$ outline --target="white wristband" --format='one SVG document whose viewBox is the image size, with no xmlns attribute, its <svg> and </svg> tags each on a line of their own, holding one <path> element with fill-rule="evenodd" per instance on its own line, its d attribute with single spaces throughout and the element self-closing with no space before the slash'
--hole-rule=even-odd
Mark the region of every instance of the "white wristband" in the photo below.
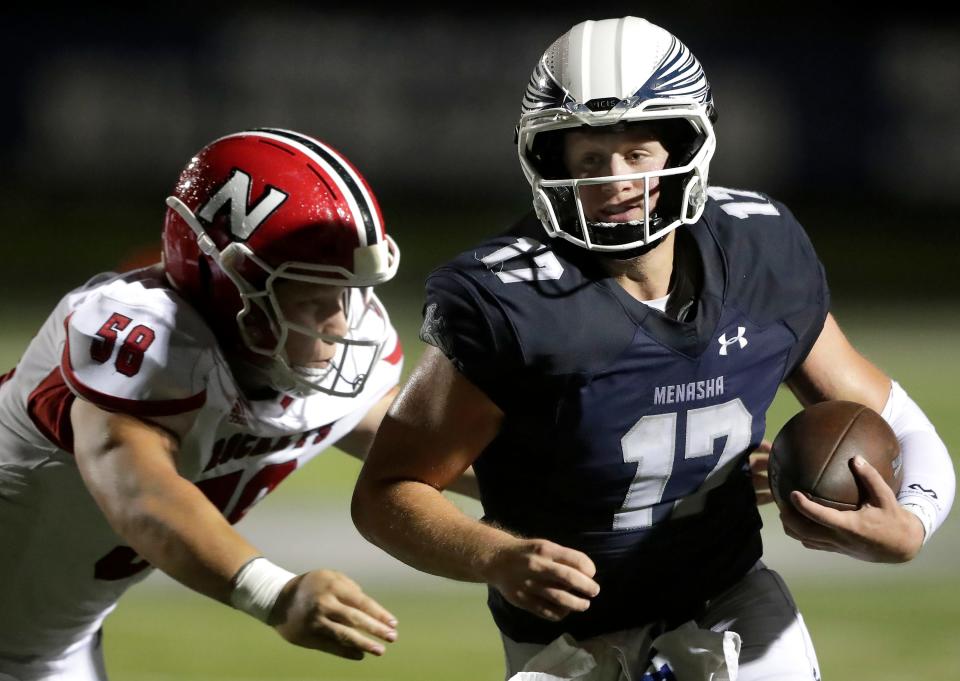
<svg viewBox="0 0 960 681">
<path fill-rule="evenodd" d="M 936 515 L 936 510 L 933 510 L 926 505 L 914 501 L 912 502 L 904 502 L 900 505 L 919 519 L 924 529 L 924 535 L 923 544 L 925 544 L 933 533 Z"/>
<path fill-rule="evenodd" d="M 274 564 L 262 557 L 256 557 L 247 562 L 232 579 L 234 587 L 230 597 L 231 605 L 263 622 L 267 621 L 283 587 L 296 575 Z"/>
</svg>

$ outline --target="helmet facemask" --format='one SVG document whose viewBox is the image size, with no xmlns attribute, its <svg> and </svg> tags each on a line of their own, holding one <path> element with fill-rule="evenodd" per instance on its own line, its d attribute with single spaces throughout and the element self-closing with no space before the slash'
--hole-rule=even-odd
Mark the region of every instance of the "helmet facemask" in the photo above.
<svg viewBox="0 0 960 681">
<path fill-rule="evenodd" d="M 668 106 L 660 106 L 654 99 L 637 111 L 621 105 L 603 113 L 575 110 L 565 114 L 534 112 L 522 118 L 518 133 L 521 166 L 532 188 L 536 213 L 551 237 L 560 237 L 586 249 L 602 252 L 626 251 L 653 243 L 682 224 L 692 224 L 700 218 L 706 200 L 707 172 L 715 147 L 712 125 L 703 106 L 694 102 L 684 105 L 672 99 Z M 589 130 L 622 132 L 636 125 L 648 126 L 669 153 L 665 168 L 650 171 L 616 175 L 573 178 L 563 162 L 563 137 L 571 130 Z M 642 193 L 643 217 L 626 222 L 597 220 L 586 214 L 582 192 L 588 187 L 632 181 Z M 647 210 L 652 198 L 655 203 L 653 210 Z"/>
<path fill-rule="evenodd" d="M 326 279 L 308 273 L 313 267 L 302 263 L 287 263 L 268 276 L 264 290 L 250 296 L 240 295 L 245 305 L 236 318 L 245 343 L 249 349 L 273 360 L 269 375 L 273 387 L 282 392 L 302 397 L 317 391 L 346 398 L 358 394 L 381 356 L 391 328 L 386 310 L 372 293 L 372 287 L 343 287 L 340 302 L 347 329 L 341 334 L 325 333 L 289 318 L 284 312 L 278 287 L 285 280 L 330 287 Z M 334 347 L 334 354 L 318 367 L 293 363 L 288 353 L 289 341 L 299 335 L 312 346 L 318 341 Z M 270 322 L 272 342 L 256 343 L 249 332 L 252 327 L 247 323 L 253 304 L 260 310 L 268 309 L 266 316 Z"/>
</svg>

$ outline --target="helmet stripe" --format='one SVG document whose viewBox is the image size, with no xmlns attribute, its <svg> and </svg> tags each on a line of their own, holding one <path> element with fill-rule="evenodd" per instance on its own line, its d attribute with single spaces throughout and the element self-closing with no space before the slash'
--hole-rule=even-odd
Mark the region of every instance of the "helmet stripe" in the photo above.
<svg viewBox="0 0 960 681">
<path fill-rule="evenodd" d="M 644 84 L 635 94 L 645 99 L 650 98 L 686 95 L 705 103 L 710 103 L 710 89 L 701 65 L 689 49 L 674 36 L 670 48 L 660 64 Z"/>
<path fill-rule="evenodd" d="M 360 219 L 355 221 L 357 227 L 358 237 L 361 246 L 373 245 L 382 240 L 381 235 L 383 230 L 376 204 L 361 179 L 341 155 L 330 148 L 313 139 L 288 130 L 268 128 L 256 128 L 250 132 L 265 133 L 283 138 L 304 147 L 304 151 L 326 169 L 333 170 L 332 176 Z"/>
<path fill-rule="evenodd" d="M 536 65 L 526 88 L 521 107 L 521 114 L 546 108 L 560 106 L 568 99 L 572 99 L 567 91 L 559 84 L 547 62 L 555 62 L 559 60 L 558 52 L 562 49 L 558 40 Z"/>
</svg>

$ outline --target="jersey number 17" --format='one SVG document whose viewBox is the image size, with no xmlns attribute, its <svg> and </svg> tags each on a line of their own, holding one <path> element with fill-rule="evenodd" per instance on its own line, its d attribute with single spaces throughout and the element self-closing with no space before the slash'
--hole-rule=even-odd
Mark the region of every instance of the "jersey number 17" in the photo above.
<svg viewBox="0 0 960 681">
<path fill-rule="evenodd" d="M 707 493 L 725 481 L 737 464 L 739 457 L 750 445 L 752 433 L 752 416 L 740 399 L 735 399 L 724 403 L 686 411 L 686 429 L 678 428 L 678 412 L 643 416 L 620 440 L 624 463 L 637 463 L 636 473 L 619 510 L 614 514 L 613 529 L 618 530 L 649 528 L 653 525 L 654 506 L 661 502 L 673 472 L 676 450 L 682 445 L 685 460 L 715 455 L 715 441 L 725 437 L 723 448 L 715 466 L 700 480 L 695 492 L 674 502 L 672 517 L 691 515 L 702 510 Z"/>
</svg>

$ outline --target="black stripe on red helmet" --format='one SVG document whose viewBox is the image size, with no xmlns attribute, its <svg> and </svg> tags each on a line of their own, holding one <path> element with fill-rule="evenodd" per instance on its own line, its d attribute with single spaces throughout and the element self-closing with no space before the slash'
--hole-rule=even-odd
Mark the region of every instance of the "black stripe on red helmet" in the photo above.
<svg viewBox="0 0 960 681">
<path fill-rule="evenodd" d="M 365 193 L 358 185 L 353 176 L 345 166 L 343 160 L 334 155 L 310 138 L 284 129 L 262 128 L 254 128 L 253 132 L 263 132 L 272 134 L 292 140 L 306 147 L 316 154 L 331 166 L 337 173 L 351 193 L 359 208 L 368 246 L 372 245 L 381 240 L 373 216 L 375 209 L 371 206 Z"/>
</svg>

